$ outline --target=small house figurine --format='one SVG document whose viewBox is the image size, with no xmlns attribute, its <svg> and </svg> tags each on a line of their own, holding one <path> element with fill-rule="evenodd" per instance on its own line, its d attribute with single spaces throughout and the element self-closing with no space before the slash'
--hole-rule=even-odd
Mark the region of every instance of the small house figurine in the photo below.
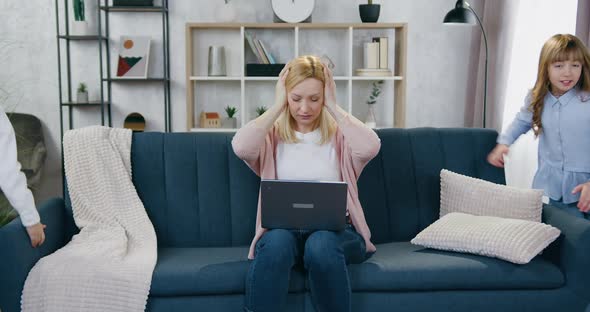
<svg viewBox="0 0 590 312">
<path fill-rule="evenodd" d="M 219 114 L 216 112 L 201 112 L 200 117 L 200 122 L 201 128 L 220 128 L 221 126 L 221 122 Z"/>
</svg>

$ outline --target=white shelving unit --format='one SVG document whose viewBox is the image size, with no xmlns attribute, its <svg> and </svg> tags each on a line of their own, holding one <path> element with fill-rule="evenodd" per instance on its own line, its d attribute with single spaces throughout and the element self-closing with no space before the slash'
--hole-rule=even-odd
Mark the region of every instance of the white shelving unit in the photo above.
<svg viewBox="0 0 590 312">
<path fill-rule="evenodd" d="M 245 39 L 245 32 L 253 33 L 263 42 L 278 63 L 285 63 L 297 56 L 309 54 L 329 56 L 335 64 L 334 73 L 339 104 L 346 110 L 363 121 L 368 108 L 366 102 L 373 81 L 384 80 L 382 93 L 376 106 L 378 127 L 405 127 L 406 58 L 407 52 L 407 23 L 377 23 L 345 24 L 305 23 L 295 24 L 275 23 L 269 24 L 247 23 L 186 23 L 186 67 L 187 131 L 223 132 L 234 131 L 238 129 L 222 129 L 200 128 L 198 124 L 201 111 L 218 112 L 220 116 L 225 117 L 224 107 L 229 105 L 238 107 L 238 128 L 256 117 L 255 108 L 263 105 L 268 107 L 273 104 L 275 85 L 278 77 L 260 77 L 246 76 L 246 64 L 257 62 Z M 363 66 L 363 43 L 371 41 L 372 37 L 389 37 L 388 60 L 393 75 L 389 76 L 373 77 L 354 75 L 356 69 Z M 227 76 L 215 77 L 207 75 L 208 50 L 211 45 L 221 45 L 225 47 Z"/>
</svg>

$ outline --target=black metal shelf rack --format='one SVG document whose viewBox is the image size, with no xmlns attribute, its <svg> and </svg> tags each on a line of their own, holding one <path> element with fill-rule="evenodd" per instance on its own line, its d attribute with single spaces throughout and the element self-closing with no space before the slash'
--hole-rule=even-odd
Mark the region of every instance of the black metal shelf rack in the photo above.
<svg viewBox="0 0 590 312">
<path fill-rule="evenodd" d="M 166 133 L 171 131 L 170 96 L 169 29 L 168 6 L 168 0 L 162 0 L 162 5 L 147 7 L 113 6 L 109 4 L 109 0 L 97 0 L 97 35 L 71 35 L 69 27 L 69 0 L 59 0 L 55 0 L 58 70 L 60 121 L 60 132 L 62 140 L 65 131 L 64 126 L 64 108 L 68 109 L 68 129 L 74 129 L 73 112 L 74 108 L 95 107 L 100 107 L 101 125 L 112 127 L 111 106 L 113 102 L 112 97 L 112 83 L 141 82 L 159 82 L 163 83 L 164 99 L 164 121 Z M 149 77 L 145 79 L 131 79 L 111 77 L 111 53 L 109 47 L 110 28 L 109 21 L 109 13 L 124 13 L 151 12 L 160 13 L 162 17 L 163 63 L 163 77 Z M 71 41 L 86 41 L 98 43 L 99 57 L 98 63 L 99 67 L 100 83 L 99 100 L 82 103 L 73 101 L 71 54 L 72 50 Z M 60 28 L 60 1 L 63 3 L 64 19 L 63 32 Z M 65 64 L 62 64 L 62 50 L 65 54 Z M 64 95 L 64 83 L 66 87 Z"/>
</svg>

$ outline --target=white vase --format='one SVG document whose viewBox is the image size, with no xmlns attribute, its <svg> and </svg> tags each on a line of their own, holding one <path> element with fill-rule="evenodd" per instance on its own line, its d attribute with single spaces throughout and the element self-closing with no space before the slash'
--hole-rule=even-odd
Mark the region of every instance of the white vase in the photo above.
<svg viewBox="0 0 590 312">
<path fill-rule="evenodd" d="M 88 93 L 86 92 L 77 92 L 76 101 L 78 103 L 88 103 Z"/>
<path fill-rule="evenodd" d="M 376 119 L 373 106 L 375 105 L 373 104 L 369 104 L 368 107 L 367 115 L 365 121 L 365 125 L 371 128 L 376 128 Z"/>
<path fill-rule="evenodd" d="M 220 5 L 218 5 L 215 14 L 217 23 L 218 22 L 235 22 L 237 18 L 237 11 L 236 6 L 234 3 L 235 0 L 231 0 L 227 3 L 224 2 Z"/>
<path fill-rule="evenodd" d="M 89 34 L 89 30 L 87 21 L 72 21 L 72 28 L 71 35 L 87 35 Z"/>
<path fill-rule="evenodd" d="M 222 120 L 222 128 L 228 128 L 233 129 L 237 128 L 237 119 L 235 118 L 227 118 L 227 117 Z"/>
</svg>

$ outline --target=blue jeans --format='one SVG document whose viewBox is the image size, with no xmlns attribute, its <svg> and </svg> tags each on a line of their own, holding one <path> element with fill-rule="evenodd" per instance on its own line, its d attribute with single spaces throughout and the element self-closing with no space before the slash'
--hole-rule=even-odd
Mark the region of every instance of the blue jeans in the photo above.
<svg viewBox="0 0 590 312">
<path fill-rule="evenodd" d="M 557 200 L 550 199 L 549 204 L 556 207 L 561 209 L 577 217 L 582 218 L 590 221 L 590 217 L 588 213 L 581 212 L 577 206 L 578 202 L 567 204 L 564 203 L 560 200 L 555 201 Z"/>
<path fill-rule="evenodd" d="M 346 312 L 351 310 L 351 290 L 347 267 L 348 263 L 361 263 L 372 255 L 366 253 L 364 239 L 350 225 L 344 230 L 339 232 L 327 231 L 308 231 L 275 229 L 267 231 L 256 244 L 255 259 L 251 261 L 246 280 L 245 310 L 254 312 L 277 311 L 283 311 L 283 307 L 287 298 L 290 274 L 293 267 L 302 263 L 307 272 L 313 302 L 317 311 L 331 311 Z"/>
</svg>

